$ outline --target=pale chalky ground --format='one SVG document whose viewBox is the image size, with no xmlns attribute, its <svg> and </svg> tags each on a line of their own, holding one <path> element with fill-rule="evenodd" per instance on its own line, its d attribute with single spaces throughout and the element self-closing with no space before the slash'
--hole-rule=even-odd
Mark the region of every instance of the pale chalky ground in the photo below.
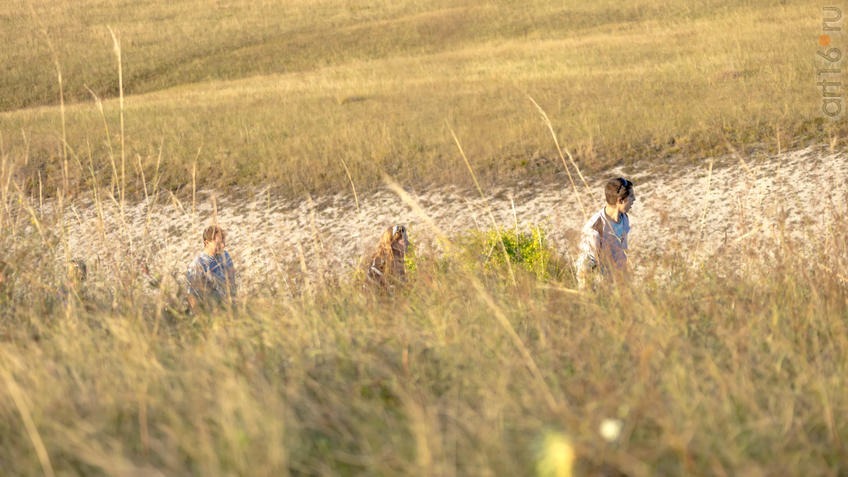
<svg viewBox="0 0 848 477">
<path fill-rule="evenodd" d="M 221 191 L 198 191 L 195 214 L 190 203 L 180 203 L 166 192 L 145 203 L 127 204 L 123 220 L 118 205 L 111 201 L 101 201 L 101 209 L 78 200 L 64 215 L 70 254 L 90 262 L 93 274 L 108 282 L 111 263 L 127 263 L 129 251 L 133 260 L 144 261 L 155 275 L 180 278 L 186 266 L 200 250 L 202 230 L 216 218 L 228 234 L 227 246 L 240 273 L 240 294 L 289 291 L 303 276 L 332 275 L 344 280 L 359 264 L 360 259 L 371 252 L 384 228 L 396 223 L 409 225 L 411 240 L 423 251 L 438 249 L 435 237 L 418 214 L 389 189 L 359 197 L 359 211 L 351 193 L 293 201 L 282 200 L 263 190 L 231 194 Z M 603 206 L 603 182 L 610 177 L 625 176 L 636 183 L 637 200 L 631 212 L 630 257 L 637 269 L 641 258 L 673 249 L 690 253 L 694 262 L 722 248 L 755 238 L 765 245 L 779 239 L 778 226 L 785 217 L 785 231 L 797 238 L 821 239 L 834 215 L 825 212 L 834 207 L 843 217 L 848 205 L 848 153 L 827 153 L 810 148 L 778 155 L 741 159 L 735 155 L 714 159 L 711 172 L 708 161 L 687 168 L 620 168 L 587 178 L 592 198 L 575 174 L 576 185 L 587 215 Z M 557 185 L 525 183 L 486 190 L 484 201 L 477 191 L 448 188 L 409 192 L 447 237 L 493 226 L 486 208 L 490 207 L 498 226 L 542 224 L 553 247 L 566 257 L 571 257 L 585 216 L 564 173 Z"/>
</svg>

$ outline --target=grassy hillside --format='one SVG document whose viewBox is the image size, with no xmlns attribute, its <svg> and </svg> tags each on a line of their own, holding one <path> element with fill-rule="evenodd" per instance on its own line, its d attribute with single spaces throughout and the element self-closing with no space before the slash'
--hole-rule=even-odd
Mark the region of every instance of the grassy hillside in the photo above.
<svg viewBox="0 0 848 477">
<path fill-rule="evenodd" d="M 828 142 L 844 133 L 844 125 L 821 118 L 819 90 L 813 86 L 816 39 L 820 31 L 820 7 L 812 2 L 774 1 L 750 2 L 715 1 L 667 3 L 654 1 L 620 2 L 363 2 L 315 1 L 265 2 L 195 0 L 157 4 L 98 0 L 43 2 L 37 0 L 0 5 L 3 74 L 0 85 L 0 129 L 5 149 L 33 191 L 41 179 L 49 193 L 63 181 L 63 157 L 67 156 L 70 187 L 92 187 L 91 168 L 102 185 L 114 183 L 120 151 L 117 65 L 108 26 L 121 40 L 125 94 L 125 163 L 130 188 L 142 185 L 139 167 L 151 178 L 161 155 L 160 184 L 173 190 L 191 183 L 195 157 L 199 186 L 270 183 L 293 195 L 349 188 L 343 159 L 360 189 L 376 183 L 384 170 L 408 185 L 467 182 L 447 126 L 455 129 L 475 167 L 485 179 L 548 178 L 559 168 L 555 146 L 528 94 L 546 110 L 561 141 L 587 169 L 626 161 L 675 157 L 684 164 L 708 154 L 725 153 L 727 145 L 776 149 L 811 142 Z M 67 153 L 63 147 L 56 64 L 61 68 L 66 105 Z M 104 100 L 102 117 L 89 90 Z"/>
<path fill-rule="evenodd" d="M 10 65 L 3 77 L 0 111 L 58 102 L 53 55 L 63 68 L 69 101 L 90 100 L 86 86 L 102 96 L 115 95 L 117 88 L 108 26 L 119 32 L 124 41 L 127 93 L 142 93 L 188 83 L 234 79 L 266 74 L 308 71 L 360 61 L 414 56 L 464 49 L 493 41 L 517 41 L 529 46 L 540 40 L 585 37 L 596 32 L 607 34 L 641 25 L 645 37 L 664 24 L 667 28 L 706 19 L 713 26 L 703 33 L 716 33 L 718 19 L 752 17 L 762 22 L 783 21 L 797 28 L 798 10 L 787 19 L 785 9 L 793 3 L 773 1 L 760 2 L 702 1 L 670 5 L 644 0 L 621 5 L 608 0 L 587 5 L 576 2 L 550 2 L 468 1 L 381 1 L 357 2 L 300 0 L 277 2 L 187 0 L 149 4 L 111 0 L 52 1 L 40 0 L 13 0 L 0 10 L 3 23 L 4 64 Z M 683 37 L 678 37 L 673 48 L 691 48 Z M 807 9 L 805 16 L 812 20 L 818 12 Z M 796 2 L 796 7 L 813 4 Z"/>
</svg>

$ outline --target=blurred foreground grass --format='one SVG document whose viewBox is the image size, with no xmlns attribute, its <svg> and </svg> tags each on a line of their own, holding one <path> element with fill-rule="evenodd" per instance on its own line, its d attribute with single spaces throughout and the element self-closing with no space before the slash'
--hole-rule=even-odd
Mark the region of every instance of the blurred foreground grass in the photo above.
<svg viewBox="0 0 848 477">
<path fill-rule="evenodd" d="M 848 291 L 846 281 L 845 221 L 830 230 L 809 230 L 808 239 L 821 239 L 812 256 L 781 232 L 754 236 L 694 265 L 685 250 L 668 250 L 640 261 L 645 264 L 632 284 L 575 294 L 573 272 L 566 266 L 547 278 L 517 266 L 514 286 L 504 267 L 487 262 L 479 241 L 458 240 L 454 253 L 416 257 L 416 270 L 406 291 L 390 297 L 371 294 L 356 282 L 314 282 L 294 296 L 250 295 L 233 309 L 194 316 L 184 315 L 176 286 L 167 280 L 154 287 L 139 284 L 131 259 L 106 265 L 116 276 L 93 283 L 66 304 L 57 295 L 63 251 L 60 235 L 41 237 L 33 227 L 15 239 L 32 243 L 10 258 L 0 315 L 0 461 L 9 475 L 90 475 L 529 475 L 569 461 L 569 448 L 576 452 L 575 475 L 620 471 L 628 475 L 840 475 L 846 471 L 848 430 Z M 603 439 L 598 425 L 609 419 L 622 421 L 621 436 L 611 443 Z"/>
</svg>

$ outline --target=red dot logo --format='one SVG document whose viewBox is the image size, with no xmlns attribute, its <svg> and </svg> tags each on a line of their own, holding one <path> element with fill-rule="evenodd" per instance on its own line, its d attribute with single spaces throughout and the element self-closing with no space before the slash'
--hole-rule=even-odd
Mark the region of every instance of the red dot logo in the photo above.
<svg viewBox="0 0 848 477">
<path fill-rule="evenodd" d="M 818 43 L 822 46 L 824 47 L 828 46 L 831 42 L 831 40 L 830 36 L 826 34 L 822 34 L 818 39 Z"/>
</svg>

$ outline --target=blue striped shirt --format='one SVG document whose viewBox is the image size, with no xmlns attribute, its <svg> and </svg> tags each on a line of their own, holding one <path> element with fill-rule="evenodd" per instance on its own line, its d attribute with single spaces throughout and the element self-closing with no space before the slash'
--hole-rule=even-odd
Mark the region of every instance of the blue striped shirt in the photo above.
<svg viewBox="0 0 848 477">
<path fill-rule="evenodd" d="M 211 256 L 204 252 L 200 254 L 193 260 L 188 269 L 187 274 L 188 293 L 200 300 L 214 300 L 220 303 L 229 300 L 234 300 L 236 295 L 236 280 L 233 261 L 225 250 L 222 254 Z"/>
</svg>

